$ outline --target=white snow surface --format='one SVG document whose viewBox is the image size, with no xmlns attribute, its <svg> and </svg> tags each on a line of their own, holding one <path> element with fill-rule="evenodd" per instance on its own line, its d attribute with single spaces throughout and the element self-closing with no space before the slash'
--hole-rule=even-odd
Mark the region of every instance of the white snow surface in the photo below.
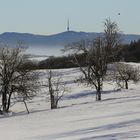
<svg viewBox="0 0 140 140">
<path fill-rule="evenodd" d="M 0 140 L 140 140 L 140 84 L 138 83 L 137 85 L 130 83 L 129 90 L 121 89 L 123 90 L 114 90 L 116 85 L 112 82 L 109 83 L 105 82 L 104 86 L 104 90 L 102 96 L 102 101 L 99 102 L 95 101 L 95 90 L 85 86 L 74 83 L 75 77 L 79 75 L 79 73 L 77 69 L 65 69 L 61 70 L 54 70 L 60 72 L 64 74 L 64 79 L 67 84 L 71 89 L 62 99 L 59 104 L 59 108 L 54 110 L 50 110 L 50 104 L 47 99 L 47 94 L 45 89 L 40 90 L 39 94 L 33 100 L 28 102 L 28 106 L 31 114 L 27 114 L 23 103 L 16 103 L 11 109 L 13 113 L 11 115 L 0 118 Z M 42 74 L 41 80 L 44 82 L 46 77 Z M 44 73 L 46 71 L 39 71 Z"/>
</svg>

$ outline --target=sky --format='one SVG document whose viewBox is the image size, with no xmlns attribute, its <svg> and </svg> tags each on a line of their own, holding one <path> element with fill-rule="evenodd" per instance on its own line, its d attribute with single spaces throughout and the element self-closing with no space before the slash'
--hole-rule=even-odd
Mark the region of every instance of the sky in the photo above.
<svg viewBox="0 0 140 140">
<path fill-rule="evenodd" d="M 58 33 L 66 31 L 67 27 L 67 22 L 69 18 L 70 22 L 70 30 L 76 31 L 95 32 L 103 32 L 103 24 L 105 19 L 109 18 L 113 21 L 117 22 L 120 29 L 123 33 L 130 34 L 140 34 L 140 20 L 139 16 L 140 12 L 140 0 L 0 0 L 0 33 L 7 32 L 12 32 L 31 33 L 36 34 L 49 35 Z"/>
</svg>

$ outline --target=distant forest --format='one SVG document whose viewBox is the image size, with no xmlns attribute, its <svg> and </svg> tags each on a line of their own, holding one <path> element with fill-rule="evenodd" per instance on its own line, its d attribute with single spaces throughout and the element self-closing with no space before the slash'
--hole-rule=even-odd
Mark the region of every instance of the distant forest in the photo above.
<svg viewBox="0 0 140 140">
<path fill-rule="evenodd" d="M 125 62 L 140 62 L 140 38 L 138 41 L 134 41 L 129 44 L 125 45 L 123 45 L 121 49 L 120 56 Z"/>
</svg>

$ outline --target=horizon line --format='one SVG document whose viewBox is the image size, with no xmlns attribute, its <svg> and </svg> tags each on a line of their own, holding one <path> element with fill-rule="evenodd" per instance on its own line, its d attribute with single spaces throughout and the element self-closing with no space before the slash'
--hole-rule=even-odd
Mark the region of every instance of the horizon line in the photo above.
<svg viewBox="0 0 140 140">
<path fill-rule="evenodd" d="M 9 31 L 1 32 L 0 35 L 7 33 L 11 33 L 15 34 L 13 33 L 26 34 L 34 35 L 43 36 L 47 36 L 56 35 L 61 33 L 70 32 L 74 32 L 81 33 L 79 32 L 90 33 L 102 33 L 104 32 L 100 32 L 90 31 L 92 32 L 84 31 L 80 31 L 71 30 L 67 31 L 64 31 L 50 34 L 43 34 L 37 33 L 27 32 L 23 32 Z M 140 35 L 140 34 L 132 33 L 121 33 L 119 34 L 130 35 Z"/>
</svg>

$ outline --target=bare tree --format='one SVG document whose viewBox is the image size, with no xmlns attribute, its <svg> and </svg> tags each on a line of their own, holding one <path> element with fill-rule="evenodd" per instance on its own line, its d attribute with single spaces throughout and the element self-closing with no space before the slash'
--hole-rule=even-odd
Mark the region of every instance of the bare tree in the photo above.
<svg viewBox="0 0 140 140">
<path fill-rule="evenodd" d="M 32 93 L 36 93 L 38 87 L 37 84 L 37 78 L 38 78 L 37 74 L 25 66 L 25 64 L 28 60 L 26 56 L 24 54 L 24 48 L 20 48 L 22 47 L 18 48 L 0 48 L 0 91 L 1 89 L 0 93 L 2 98 L 2 111 L 4 112 L 8 112 L 11 104 L 11 97 L 15 95 L 15 97 L 19 99 L 18 97 L 22 97 L 22 101 L 24 101 L 24 104 L 26 99 L 30 99 L 32 98 L 34 94 Z"/>
<path fill-rule="evenodd" d="M 47 84 L 45 85 L 44 86 L 48 88 L 48 93 L 50 97 L 51 105 L 51 109 L 56 109 L 58 107 L 58 103 L 62 97 L 68 90 L 65 85 L 65 83 L 62 78 L 62 75 L 58 72 L 54 72 L 50 70 L 47 72 Z"/>
<path fill-rule="evenodd" d="M 128 82 L 131 81 L 135 82 L 136 84 L 140 79 L 140 72 L 139 68 L 132 66 L 128 64 L 120 63 L 116 63 L 114 68 L 115 74 L 114 72 L 115 76 L 116 82 L 121 88 L 126 87 L 124 88 L 128 89 Z"/>
<path fill-rule="evenodd" d="M 115 60 L 117 59 L 115 57 L 117 56 L 118 50 L 119 49 L 118 46 L 120 44 L 121 40 L 119 32 L 119 28 L 116 22 L 112 22 L 110 18 L 109 18 L 105 20 L 104 25 L 104 41 L 106 45 L 106 51 L 109 58 Z M 113 60 L 109 60 L 111 61 Z"/>
<path fill-rule="evenodd" d="M 114 49 L 118 44 L 118 27 L 116 23 L 111 21 L 110 19 L 107 19 L 104 24 L 105 29 L 104 32 L 104 36 L 98 37 L 95 39 L 91 41 L 86 41 L 82 40 L 82 41 L 70 44 L 66 46 L 65 45 L 64 51 L 69 51 L 74 54 L 73 55 L 74 59 L 73 63 L 77 65 L 80 69 L 81 73 L 82 71 L 83 76 L 80 77 L 80 80 L 83 84 L 83 80 L 85 82 L 92 87 L 95 87 L 96 91 L 96 100 L 100 101 L 101 99 L 101 93 L 103 86 L 103 81 L 104 77 L 106 74 L 107 70 L 107 66 L 109 62 L 110 62 L 112 58 L 115 60 L 115 53 Z M 85 65 L 84 67 L 82 66 L 77 58 L 78 54 L 81 54 L 79 53 L 83 53 L 85 57 Z"/>
</svg>

